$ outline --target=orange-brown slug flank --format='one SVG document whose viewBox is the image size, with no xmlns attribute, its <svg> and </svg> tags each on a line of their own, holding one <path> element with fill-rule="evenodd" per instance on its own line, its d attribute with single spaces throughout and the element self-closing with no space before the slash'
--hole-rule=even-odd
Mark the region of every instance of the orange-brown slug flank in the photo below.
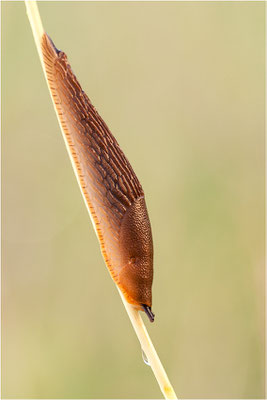
<svg viewBox="0 0 267 400">
<path fill-rule="evenodd" d="M 120 289 L 127 301 L 139 309 L 145 311 L 151 322 L 155 319 L 151 310 L 152 302 L 152 295 L 151 291 L 153 276 L 153 248 L 151 228 L 145 202 L 143 189 L 132 168 L 117 142 L 83 90 L 72 71 L 64 52 L 57 50 L 48 35 L 44 34 L 42 38 L 42 53 L 49 85 L 63 131 L 82 191 L 93 221 L 105 262 L 113 279 Z"/>
</svg>

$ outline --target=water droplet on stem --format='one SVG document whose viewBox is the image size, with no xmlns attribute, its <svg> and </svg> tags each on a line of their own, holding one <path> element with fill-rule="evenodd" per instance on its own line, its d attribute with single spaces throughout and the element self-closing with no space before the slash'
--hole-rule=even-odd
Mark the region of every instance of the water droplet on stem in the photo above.
<svg viewBox="0 0 267 400">
<path fill-rule="evenodd" d="M 142 356 L 143 360 L 146 365 L 150 366 L 150 364 L 146 355 L 143 349 L 142 350 Z"/>
</svg>

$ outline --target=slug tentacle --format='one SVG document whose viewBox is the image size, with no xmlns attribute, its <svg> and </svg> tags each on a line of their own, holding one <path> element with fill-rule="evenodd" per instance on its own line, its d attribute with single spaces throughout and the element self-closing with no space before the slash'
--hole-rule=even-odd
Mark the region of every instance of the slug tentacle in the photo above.
<svg viewBox="0 0 267 400">
<path fill-rule="evenodd" d="M 148 317 L 150 321 L 150 322 L 154 322 L 154 318 L 155 316 L 151 309 L 152 308 L 147 306 L 147 305 L 144 304 L 142 305 L 144 310 Z"/>
<path fill-rule="evenodd" d="M 153 277 L 153 250 L 152 237 L 149 219 L 146 208 L 143 189 L 131 166 L 114 137 L 82 89 L 69 64 L 65 53 L 57 49 L 48 35 L 44 34 L 42 40 L 42 51 L 48 82 L 66 140 L 76 171 L 82 191 L 90 212 L 98 237 L 104 259 L 112 277 L 119 287 L 128 302 L 145 311 L 152 321 L 152 314 L 151 309 L 151 289 Z"/>
</svg>

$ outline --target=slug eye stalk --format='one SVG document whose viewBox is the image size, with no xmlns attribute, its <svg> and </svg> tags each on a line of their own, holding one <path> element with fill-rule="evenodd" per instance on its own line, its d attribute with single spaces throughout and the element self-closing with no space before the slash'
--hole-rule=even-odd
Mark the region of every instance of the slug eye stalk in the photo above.
<svg viewBox="0 0 267 400">
<path fill-rule="evenodd" d="M 142 304 L 144 310 L 148 317 L 150 321 L 150 322 L 154 322 L 154 318 L 155 316 L 151 309 L 151 307 L 147 307 L 149 306 L 143 304 L 143 306 Z"/>
<path fill-rule="evenodd" d="M 143 189 L 132 168 L 117 142 L 81 87 L 72 71 L 66 56 L 62 51 L 58 50 L 43 29 L 36 2 L 25 0 L 27 11 L 36 45 L 69 156 L 87 208 L 100 243 L 102 253 L 106 264 L 112 277 L 116 284 L 132 324 L 165 398 L 173 400 L 176 396 L 149 336 L 139 313 L 140 310 L 145 312 L 152 323 L 155 316 L 151 310 L 152 300 L 151 290 L 153 277 L 153 247 L 151 229 L 145 202 Z"/>
</svg>

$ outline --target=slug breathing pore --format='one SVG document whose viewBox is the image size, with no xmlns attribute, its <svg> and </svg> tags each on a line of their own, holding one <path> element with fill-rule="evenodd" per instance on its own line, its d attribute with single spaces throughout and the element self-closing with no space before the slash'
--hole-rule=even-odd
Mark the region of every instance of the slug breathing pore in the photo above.
<svg viewBox="0 0 267 400">
<path fill-rule="evenodd" d="M 154 315 L 151 309 L 152 303 L 153 257 L 153 246 L 151 228 L 142 187 L 131 166 L 117 142 L 87 96 L 83 91 L 70 66 L 65 53 L 56 49 L 51 39 L 44 33 L 42 37 L 42 53 L 48 82 L 70 156 L 89 212 L 100 243 L 101 251 L 110 274 L 127 301 L 138 309 L 144 311 L 153 323 Z"/>
</svg>

